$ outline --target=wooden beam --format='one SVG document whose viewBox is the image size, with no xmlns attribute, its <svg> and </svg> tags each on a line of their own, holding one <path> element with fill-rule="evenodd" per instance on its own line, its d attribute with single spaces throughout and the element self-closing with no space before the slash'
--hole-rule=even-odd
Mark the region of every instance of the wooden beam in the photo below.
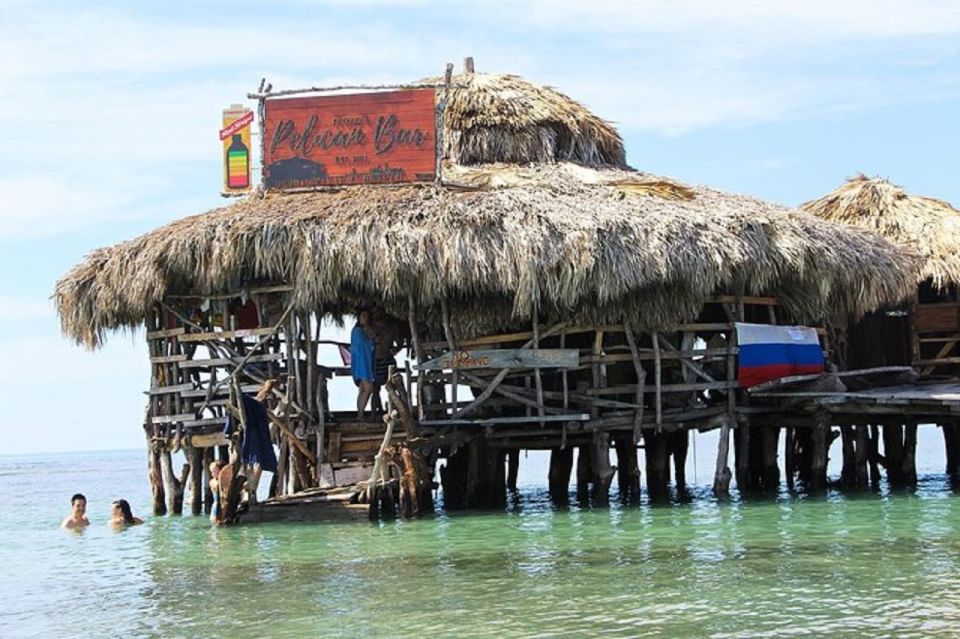
<svg viewBox="0 0 960 639">
<path fill-rule="evenodd" d="M 186 329 L 182 327 L 178 327 L 174 328 L 149 331 L 146 334 L 146 339 L 150 340 L 161 339 L 178 336 L 182 336 L 186 333 Z"/>
<path fill-rule="evenodd" d="M 421 426 L 450 426 L 455 425 L 480 426 L 498 424 L 517 424 L 524 423 L 531 424 L 541 422 L 588 421 L 592 418 L 586 413 L 571 413 L 562 415 L 526 416 L 509 416 L 495 417 L 471 420 L 463 419 L 423 420 Z M 532 435 L 538 431 L 531 431 Z"/>
<path fill-rule="evenodd" d="M 209 332 L 189 333 L 183 334 L 178 338 L 182 342 L 197 342 L 233 339 L 247 337 L 258 337 L 271 335 L 276 332 L 277 327 L 265 327 L 267 328 L 243 329 Z"/>
</svg>

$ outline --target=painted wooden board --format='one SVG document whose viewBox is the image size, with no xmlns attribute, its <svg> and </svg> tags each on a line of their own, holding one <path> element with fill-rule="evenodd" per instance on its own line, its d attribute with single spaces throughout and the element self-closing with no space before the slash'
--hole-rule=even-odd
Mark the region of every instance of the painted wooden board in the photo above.
<svg viewBox="0 0 960 639">
<path fill-rule="evenodd" d="M 497 368 L 572 368 L 579 365 L 579 351 L 575 349 L 496 349 L 492 350 L 459 350 L 452 353 L 446 353 L 437 358 L 418 365 L 419 370 L 427 370 Z"/>
</svg>

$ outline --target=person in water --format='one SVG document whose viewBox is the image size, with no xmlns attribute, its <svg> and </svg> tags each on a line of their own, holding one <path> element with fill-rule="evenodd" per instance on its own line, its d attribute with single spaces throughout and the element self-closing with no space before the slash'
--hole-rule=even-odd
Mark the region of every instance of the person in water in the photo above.
<svg viewBox="0 0 960 639">
<path fill-rule="evenodd" d="M 351 333 L 351 344 L 350 348 L 352 377 L 358 387 L 357 408 L 357 417 L 362 418 L 368 403 L 374 391 L 375 375 L 374 350 L 375 346 L 370 323 L 370 311 L 361 308 L 357 315 L 357 322 Z"/>
<path fill-rule="evenodd" d="M 110 525 L 115 528 L 123 528 L 129 526 L 142 524 L 143 520 L 133 515 L 129 503 L 123 499 L 118 499 L 112 503 L 111 518 Z"/>
<path fill-rule="evenodd" d="M 89 521 L 85 514 L 86 510 L 86 498 L 82 493 L 76 493 L 71 498 L 71 514 L 63 520 L 61 524 L 61 528 L 74 529 L 81 529 L 89 525 Z"/>
<path fill-rule="evenodd" d="M 211 521 L 216 522 L 220 513 L 220 473 L 225 465 L 223 461 L 215 460 L 210 463 L 208 468 L 209 472 L 209 487 L 213 495 L 214 501 L 210 514 Z"/>
</svg>

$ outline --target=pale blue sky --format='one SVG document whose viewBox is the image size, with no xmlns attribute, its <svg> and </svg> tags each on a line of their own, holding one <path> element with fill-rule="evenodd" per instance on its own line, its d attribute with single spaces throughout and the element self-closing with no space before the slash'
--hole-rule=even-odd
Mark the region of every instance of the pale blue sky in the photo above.
<svg viewBox="0 0 960 639">
<path fill-rule="evenodd" d="M 823 194 L 857 171 L 883 175 L 911 190 L 960 204 L 957 152 L 960 134 L 960 2 L 713 0 L 654 2 L 553 1 L 448 3 L 355 1 L 351 2 L 25 2 L 0 0 L 0 121 L 5 151 L 0 157 L 0 349 L 6 360 L 0 372 L 8 401 L 0 453 L 142 447 L 142 393 L 148 377 L 144 344 L 128 335 L 116 335 L 100 353 L 90 354 L 61 337 L 49 300 L 55 280 L 92 249 L 126 239 L 168 221 L 220 205 L 219 113 L 222 107 L 241 100 L 265 75 L 277 89 L 350 82 L 406 81 L 441 73 L 446 62 L 474 55 L 479 71 L 516 73 L 559 88 L 618 125 L 626 141 L 629 163 L 640 169 L 794 205 Z"/>
</svg>

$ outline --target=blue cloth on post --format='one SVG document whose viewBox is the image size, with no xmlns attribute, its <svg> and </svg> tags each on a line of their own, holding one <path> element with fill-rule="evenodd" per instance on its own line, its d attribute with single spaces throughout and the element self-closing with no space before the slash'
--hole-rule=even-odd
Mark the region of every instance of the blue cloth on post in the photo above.
<svg viewBox="0 0 960 639">
<path fill-rule="evenodd" d="M 358 382 L 363 381 L 375 382 L 374 351 L 374 341 L 358 323 L 353 329 L 351 335 L 351 367 L 353 379 Z"/>
<path fill-rule="evenodd" d="M 241 462 L 245 464 L 259 464 L 262 470 L 276 473 L 277 467 L 277 460 L 270 437 L 269 422 L 265 406 L 259 401 L 245 394 L 241 394 L 246 420 L 246 428 L 243 439 L 241 454 Z M 224 434 L 229 437 L 233 432 L 236 425 L 236 421 L 232 414 L 228 414 Z"/>
</svg>

